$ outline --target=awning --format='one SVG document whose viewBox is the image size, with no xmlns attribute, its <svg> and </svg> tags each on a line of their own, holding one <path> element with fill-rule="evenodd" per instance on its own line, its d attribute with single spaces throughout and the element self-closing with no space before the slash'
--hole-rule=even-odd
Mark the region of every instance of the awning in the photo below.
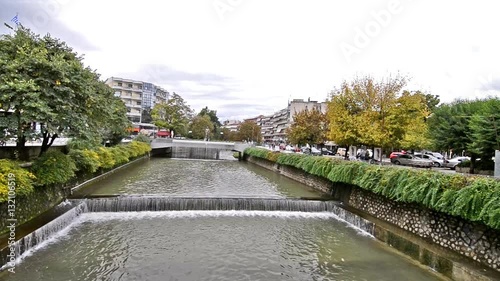
<svg viewBox="0 0 500 281">
<path fill-rule="evenodd" d="M 167 131 L 158 131 L 157 134 L 157 136 L 161 137 L 164 136 L 170 136 L 170 133 Z"/>
</svg>

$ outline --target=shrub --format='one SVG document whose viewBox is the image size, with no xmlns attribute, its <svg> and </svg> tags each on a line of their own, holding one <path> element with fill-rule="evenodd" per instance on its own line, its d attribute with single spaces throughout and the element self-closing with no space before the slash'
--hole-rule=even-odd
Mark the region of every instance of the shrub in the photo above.
<svg viewBox="0 0 500 281">
<path fill-rule="evenodd" d="M 109 148 L 109 149 L 115 160 L 115 164 L 117 165 L 121 165 L 126 163 L 129 162 L 129 156 L 130 158 L 129 150 L 127 150 L 124 146 L 120 145 L 118 146 L 117 146 Z"/>
<path fill-rule="evenodd" d="M 99 147 L 96 151 L 97 155 L 98 153 L 99 161 L 99 167 L 103 168 L 104 169 L 109 169 L 114 167 L 116 162 L 109 148 L 101 147 Z"/>
<path fill-rule="evenodd" d="M 139 134 L 138 136 L 134 138 L 134 141 L 140 142 L 144 143 L 149 144 L 151 143 L 151 139 L 148 137 L 142 134 Z"/>
<path fill-rule="evenodd" d="M 86 173 L 92 173 L 96 172 L 100 165 L 99 156 L 95 151 L 87 149 L 82 150 L 76 149 L 72 149 L 69 153 L 70 158 L 75 162 L 77 170 Z"/>
<path fill-rule="evenodd" d="M 53 184 L 64 183 L 70 180 L 74 176 L 77 169 L 74 161 L 68 156 L 59 151 L 48 151 L 41 156 L 35 160 L 31 168 L 37 179 L 36 184 L 39 185 L 48 185 Z"/>
<path fill-rule="evenodd" d="M 36 178 L 32 173 L 25 169 L 21 168 L 17 162 L 10 160 L 4 159 L 0 159 L 0 202 L 4 202 L 8 200 L 9 184 L 9 178 L 11 178 L 15 184 L 15 190 L 16 196 L 26 195 L 34 191 L 33 182 Z M 13 174 L 14 177 L 9 177 L 9 174 Z"/>
</svg>

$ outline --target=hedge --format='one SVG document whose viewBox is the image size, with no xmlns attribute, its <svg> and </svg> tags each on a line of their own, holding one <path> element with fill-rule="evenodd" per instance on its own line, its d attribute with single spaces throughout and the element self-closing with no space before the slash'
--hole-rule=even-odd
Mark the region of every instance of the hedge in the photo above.
<svg viewBox="0 0 500 281">
<path fill-rule="evenodd" d="M 280 154 L 276 157 L 273 153 L 265 149 L 255 148 L 247 148 L 244 153 L 248 155 L 269 160 L 282 165 L 286 165 L 301 169 L 308 173 L 322 177 L 334 182 L 350 184 L 386 197 L 394 201 L 419 204 L 433 210 L 464 218 L 471 221 L 481 222 L 495 229 L 500 229 L 500 180 L 479 176 L 467 176 L 455 174 L 445 174 L 437 171 L 427 170 L 407 169 L 396 167 L 373 165 L 362 162 L 342 160 L 319 156 L 312 156 L 301 154 Z"/>
<path fill-rule="evenodd" d="M 93 149 L 83 148 L 77 149 L 73 149 L 66 155 L 59 151 L 48 151 L 34 161 L 30 170 L 25 169 L 20 167 L 18 162 L 4 159 L 0 159 L 0 203 L 8 200 L 9 182 L 9 174 L 15 174 L 16 192 L 16 196 L 24 196 L 33 192 L 35 188 L 43 188 L 43 186 L 66 183 L 75 177 L 76 173 L 83 174 L 92 174 L 99 170 L 107 170 L 126 163 L 135 158 L 146 154 L 151 151 L 150 145 L 143 142 L 133 141 L 127 144 L 110 147 L 100 147 Z"/>
</svg>

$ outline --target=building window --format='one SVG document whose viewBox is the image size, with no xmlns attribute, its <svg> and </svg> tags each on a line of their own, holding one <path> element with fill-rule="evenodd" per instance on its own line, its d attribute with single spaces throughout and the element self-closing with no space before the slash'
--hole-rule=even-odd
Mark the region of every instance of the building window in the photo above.
<svg viewBox="0 0 500 281">
<path fill-rule="evenodd" d="M 129 83 L 128 86 L 128 88 L 132 88 L 133 85 Z"/>
<path fill-rule="evenodd" d="M 142 85 L 138 85 L 138 89 L 142 89 Z"/>
<path fill-rule="evenodd" d="M 137 105 L 141 105 L 141 101 L 137 101 Z"/>
<path fill-rule="evenodd" d="M 119 81 L 117 85 L 121 87 L 122 85 L 121 81 L 120 83 Z"/>
</svg>

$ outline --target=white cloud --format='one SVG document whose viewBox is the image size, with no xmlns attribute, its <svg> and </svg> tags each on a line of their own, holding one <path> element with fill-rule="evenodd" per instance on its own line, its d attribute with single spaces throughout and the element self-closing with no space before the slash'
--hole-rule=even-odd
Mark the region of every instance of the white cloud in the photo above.
<svg viewBox="0 0 500 281">
<path fill-rule="evenodd" d="M 145 66 L 162 65 L 152 77 L 158 77 L 158 81 L 152 81 L 180 94 L 197 110 L 207 106 L 218 111 L 219 116 L 237 118 L 251 115 L 268 114 L 285 107 L 289 98 L 324 100 L 332 89 L 345 79 L 350 80 L 355 74 L 368 74 L 379 77 L 399 72 L 413 77 L 410 86 L 412 90 L 420 89 L 439 96 L 446 102 L 458 97 L 471 98 L 500 93 L 497 87 L 485 87 L 483 80 L 499 81 L 500 75 L 499 62 L 500 39 L 496 35 L 500 20 L 496 14 L 500 7 L 495 0 L 473 2 L 439 1 L 380 0 L 376 1 L 284 0 L 267 1 L 263 0 L 218 0 L 233 6 L 221 18 L 214 6 L 215 0 L 191 1 L 174 0 L 166 1 L 144 0 L 140 1 L 60 0 L 48 0 L 58 4 L 57 13 L 51 12 L 52 20 L 65 27 L 57 36 L 75 43 L 75 34 L 70 34 L 71 30 L 78 32 L 84 44 L 75 46 L 79 52 L 85 52 L 85 62 L 100 72 L 104 78 L 127 73 L 133 80 L 145 76 Z M 358 29 L 368 34 L 369 41 L 348 61 L 340 46 L 344 42 L 354 44 Z M 38 1 L 22 0 L 19 5 L 27 7 Z M 23 18 L 23 9 L 12 10 L 8 14 L 18 12 Z M 387 11 L 391 18 L 376 18 L 387 15 Z M 233 109 L 248 104 L 248 108 Z M 206 81 L 198 83 L 198 78 Z M 58 29 L 54 24 L 49 27 Z"/>
</svg>

